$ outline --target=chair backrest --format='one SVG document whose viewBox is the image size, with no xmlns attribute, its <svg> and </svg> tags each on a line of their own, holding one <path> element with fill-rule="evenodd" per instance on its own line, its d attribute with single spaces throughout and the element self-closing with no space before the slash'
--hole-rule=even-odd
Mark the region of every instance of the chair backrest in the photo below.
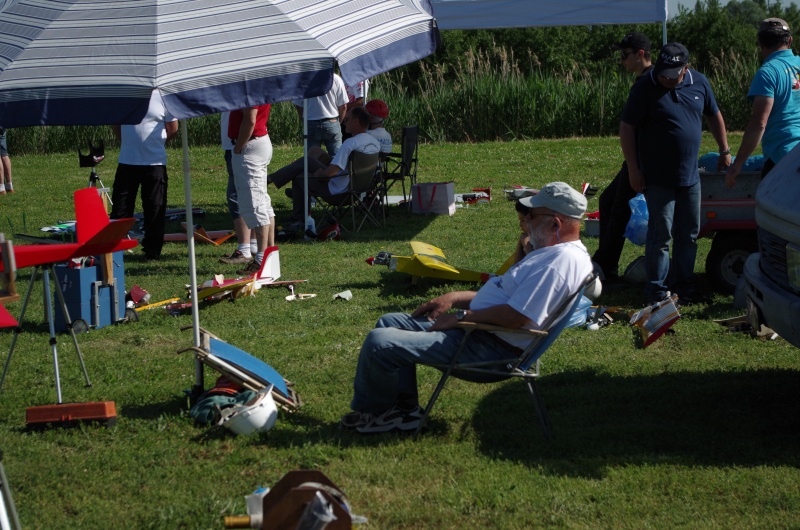
<svg viewBox="0 0 800 530">
<path fill-rule="evenodd" d="M 596 273 L 593 272 L 587 276 L 580 286 L 577 292 L 566 298 L 555 311 L 551 313 L 543 324 L 542 330 L 548 332 L 547 336 L 536 337 L 521 356 L 516 368 L 525 371 L 532 367 L 533 365 L 558 337 L 565 328 L 570 320 L 569 316 L 574 312 L 580 303 L 584 292 L 587 286 L 591 284 L 596 278 Z"/>
<path fill-rule="evenodd" d="M 402 135 L 401 146 L 402 172 L 405 177 L 411 173 L 417 159 L 418 141 L 419 127 L 417 124 L 412 126 L 404 126 Z"/>
<path fill-rule="evenodd" d="M 372 190 L 375 186 L 374 178 L 378 167 L 380 153 L 367 154 L 356 151 L 353 151 L 350 156 L 349 162 L 350 188 L 352 192 L 360 193 Z"/>
</svg>

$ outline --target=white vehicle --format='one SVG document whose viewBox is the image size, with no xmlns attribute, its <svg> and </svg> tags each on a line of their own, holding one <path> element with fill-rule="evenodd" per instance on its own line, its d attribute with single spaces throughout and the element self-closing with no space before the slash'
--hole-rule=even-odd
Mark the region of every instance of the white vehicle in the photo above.
<svg viewBox="0 0 800 530">
<path fill-rule="evenodd" d="M 756 195 L 756 217 L 759 251 L 748 258 L 745 264 L 744 272 L 748 311 L 751 324 L 757 330 L 762 323 L 772 329 L 793 345 L 800 347 L 800 149 L 795 148 L 775 166 L 759 186 Z"/>
</svg>

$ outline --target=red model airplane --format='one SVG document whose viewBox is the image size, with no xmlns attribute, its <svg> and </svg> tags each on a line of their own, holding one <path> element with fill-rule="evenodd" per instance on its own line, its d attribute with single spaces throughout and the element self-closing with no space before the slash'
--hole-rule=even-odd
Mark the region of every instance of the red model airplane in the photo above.
<svg viewBox="0 0 800 530">
<path fill-rule="evenodd" d="M 137 240 L 127 239 L 127 234 L 136 219 L 130 218 L 110 221 L 96 188 L 84 188 L 77 190 L 74 194 L 77 239 L 77 243 L 15 246 L 13 250 L 17 268 L 62 262 L 74 258 L 105 254 L 132 248 L 137 245 Z M 0 272 L 4 271 L 0 261 Z"/>
<path fill-rule="evenodd" d="M 137 245 L 137 240 L 127 239 L 127 234 L 136 219 L 130 218 L 110 221 L 102 201 L 96 188 L 83 188 L 74 193 L 77 239 L 77 243 L 35 245 L 7 246 L 13 251 L 13 261 L 6 259 L 0 259 L 0 273 L 5 271 L 4 262 L 12 262 L 11 273 L 20 268 L 63 262 L 73 258 L 106 254 L 129 249 Z M 0 327 L 12 327 L 19 324 L 0 303 Z"/>
</svg>

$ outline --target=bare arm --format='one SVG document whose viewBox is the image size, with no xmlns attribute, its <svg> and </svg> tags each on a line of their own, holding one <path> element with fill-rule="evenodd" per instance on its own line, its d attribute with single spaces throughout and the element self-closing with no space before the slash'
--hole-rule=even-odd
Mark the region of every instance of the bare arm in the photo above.
<svg viewBox="0 0 800 530">
<path fill-rule="evenodd" d="M 717 113 L 712 116 L 706 118 L 707 123 L 719 147 L 720 152 L 725 151 L 729 151 L 726 129 L 724 121 L 721 112 L 717 110 Z M 731 165 L 731 154 L 728 152 L 728 153 L 719 157 L 717 165 L 719 171 L 725 170 L 727 168 Z"/>
<path fill-rule="evenodd" d="M 166 141 L 165 143 L 176 137 L 178 133 L 178 121 L 174 121 L 165 123 L 165 128 L 167 135 Z"/>
<path fill-rule="evenodd" d="M 495 325 L 513 329 L 523 327 L 529 320 L 527 317 L 506 304 L 502 304 L 475 311 L 469 311 L 462 321 L 466 322 L 470 322 Z M 456 327 L 459 321 L 453 313 L 445 313 L 436 318 L 434 325 L 429 329 L 432 331 L 451 329 Z"/>
<path fill-rule="evenodd" d="M 338 107 L 339 115 L 339 122 L 342 123 L 344 122 L 347 110 L 348 109 L 347 104 L 343 104 L 345 105 L 341 105 Z"/>
<path fill-rule="evenodd" d="M 243 117 L 233 151 L 236 154 L 240 154 L 254 132 L 257 113 L 257 107 L 251 107 L 243 110 Z"/>
<path fill-rule="evenodd" d="M 644 178 L 639 167 L 638 156 L 636 145 L 636 127 L 621 120 L 619 134 L 622 151 L 628 167 L 630 184 L 633 190 L 640 194 L 644 188 Z"/>
<path fill-rule="evenodd" d="M 435 298 L 419 306 L 412 314 L 413 317 L 423 316 L 427 315 L 430 320 L 435 320 L 440 314 L 448 312 L 451 308 L 468 309 L 470 303 L 477 293 L 474 291 L 454 291 Z"/>
<path fill-rule="evenodd" d="M 727 170 L 726 177 L 726 186 L 733 187 L 736 183 L 736 178 L 741 171 L 748 157 L 753 153 L 760 142 L 763 136 L 769 116 L 773 107 L 774 99 L 764 96 L 756 96 L 754 100 L 752 112 L 750 119 L 746 127 L 736 158 Z"/>
</svg>

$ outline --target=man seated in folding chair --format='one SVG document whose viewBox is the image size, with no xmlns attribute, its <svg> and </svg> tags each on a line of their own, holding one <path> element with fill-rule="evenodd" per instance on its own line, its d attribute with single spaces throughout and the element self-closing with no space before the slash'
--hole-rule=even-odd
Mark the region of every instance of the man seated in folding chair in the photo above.
<svg viewBox="0 0 800 530">
<path fill-rule="evenodd" d="M 460 322 L 492 324 L 508 328 L 542 329 L 542 325 L 566 300 L 579 291 L 592 270 L 589 254 L 579 238 L 580 224 L 587 202 L 584 196 L 561 181 L 544 185 L 537 195 L 520 200 L 531 209 L 526 213 L 527 229 L 534 249 L 501 276 L 491 278 L 477 291 L 452 292 L 438 297 L 422 305 L 411 314 L 395 313 L 383 315 L 367 336 L 360 352 L 354 383 L 354 394 L 351 404 L 353 411 L 341 417 L 341 425 L 363 434 L 417 430 L 423 420 L 423 412 L 419 407 L 416 382 L 416 364 L 449 364 L 458 349 L 465 332 L 457 327 Z M 473 331 L 458 359 L 465 362 L 503 360 L 519 356 L 532 339 L 517 334 Z M 466 373 L 453 373 L 460 378 L 480 383 L 499 380 Z"/>
<path fill-rule="evenodd" d="M 344 170 L 347 166 L 350 155 L 353 151 L 369 154 L 379 153 L 381 146 L 377 139 L 367 133 L 371 115 L 362 107 L 358 106 L 348 110 L 346 127 L 351 136 L 344 142 L 328 166 L 309 152 L 308 168 L 309 174 L 309 197 L 316 196 L 326 199 L 347 192 L 349 188 L 349 176 Z M 304 193 L 304 159 L 302 157 L 271 174 L 267 179 L 279 189 L 288 183 L 292 183 L 291 193 L 287 190 L 293 201 L 293 210 L 290 222 L 299 226 L 303 226 L 305 207 L 303 203 Z"/>
</svg>

